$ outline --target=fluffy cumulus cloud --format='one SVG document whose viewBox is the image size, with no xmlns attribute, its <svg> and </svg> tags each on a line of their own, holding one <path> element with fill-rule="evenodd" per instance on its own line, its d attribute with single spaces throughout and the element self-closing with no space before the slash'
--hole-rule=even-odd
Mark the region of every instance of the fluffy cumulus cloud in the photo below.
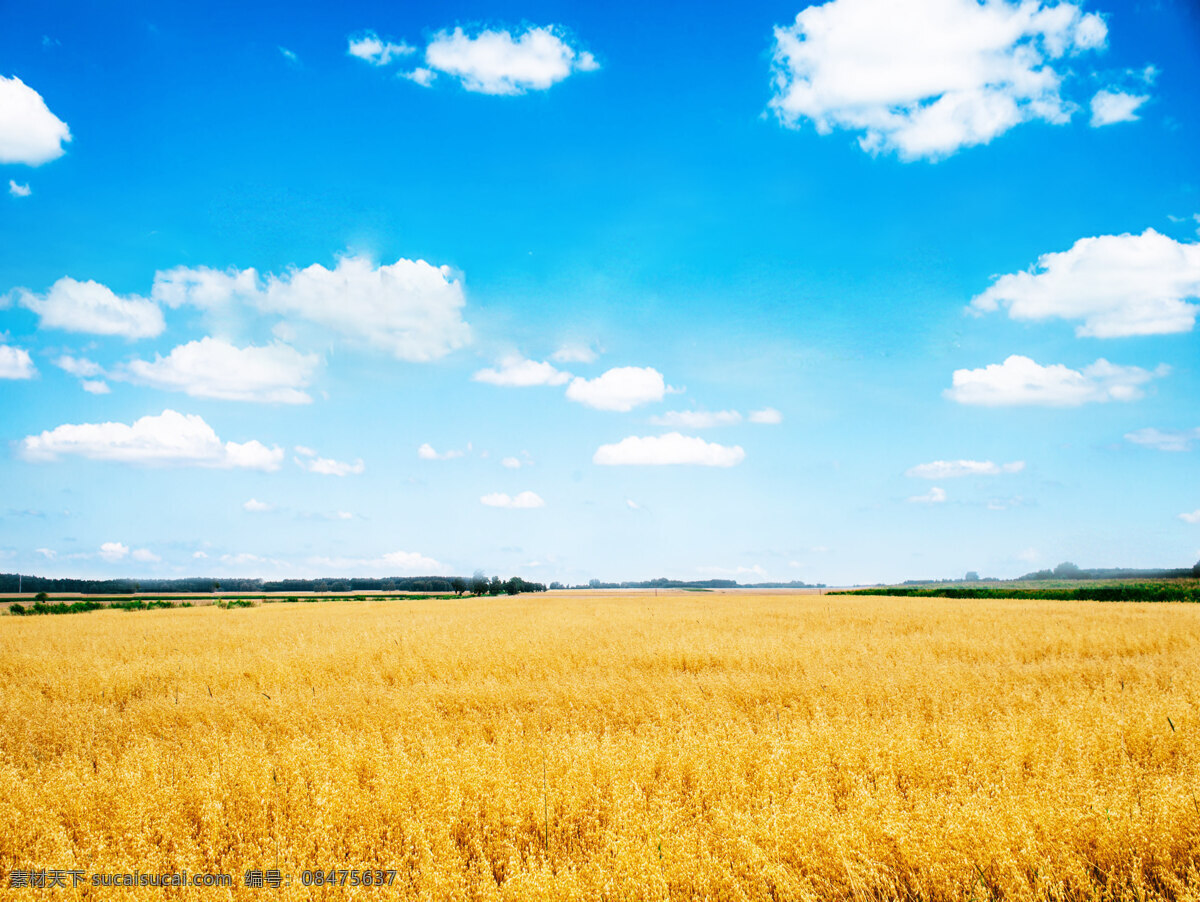
<svg viewBox="0 0 1200 902">
<path fill-rule="evenodd" d="M 23 439 L 19 446 L 20 455 L 29 461 L 53 461 L 68 456 L 143 465 L 192 466 L 229 469 L 240 468 L 269 471 L 278 469 L 283 459 L 283 450 L 277 447 L 269 448 L 256 440 L 241 443 L 221 441 L 213 429 L 199 415 L 185 415 L 169 409 L 156 416 L 145 416 L 130 424 L 112 422 L 63 425 Z"/>
<path fill-rule="evenodd" d="M 403 42 L 395 43 L 381 39 L 372 30 L 348 38 L 348 55 L 355 57 L 375 66 L 386 66 L 395 59 L 407 56 L 415 52 L 415 48 Z"/>
<path fill-rule="evenodd" d="M 1025 468 L 1025 463 L 1021 461 L 997 464 L 991 461 L 959 460 L 938 460 L 917 465 L 906 471 L 907 477 L 934 480 L 972 476 L 990 476 L 1019 473 Z"/>
<path fill-rule="evenodd" d="M 165 358 L 158 354 L 153 361 L 134 360 L 121 369 L 119 377 L 140 384 L 171 391 L 181 391 L 191 396 L 228 400 L 292 404 L 310 403 L 312 399 L 303 389 L 309 382 L 319 363 L 317 354 L 306 355 L 283 343 L 239 348 L 221 339 L 207 337 L 175 347 Z"/>
<path fill-rule="evenodd" d="M 181 267 L 157 273 L 151 296 L 170 308 L 186 304 L 210 311 L 239 301 L 284 318 L 283 327 L 292 334 L 305 324 L 318 327 L 322 337 L 333 334 L 382 349 L 400 359 L 417 362 L 435 360 L 468 343 L 471 329 L 461 318 L 465 300 L 462 284 L 447 267 L 402 258 L 391 264 L 378 265 L 367 257 L 342 256 L 333 270 L 318 264 L 276 275 L 261 276 L 256 270 L 196 268 Z"/>
<path fill-rule="evenodd" d="M 300 468 L 316 474 L 342 477 L 350 475 L 361 475 L 365 470 L 365 465 L 362 459 L 358 459 L 353 463 L 345 462 L 319 456 L 313 449 L 302 446 L 295 446 L 296 455 L 293 459 Z"/>
<path fill-rule="evenodd" d="M 137 339 L 157 336 L 164 330 L 165 324 L 161 309 L 154 301 L 134 295 L 120 297 L 105 285 L 92 281 L 78 281 L 69 277 L 63 277 L 54 283 L 46 293 L 39 295 L 22 289 L 17 292 L 20 303 L 38 314 L 42 328 Z"/>
<path fill-rule="evenodd" d="M 458 79 L 466 90 L 485 94 L 502 95 L 521 94 L 531 90 L 545 90 L 575 72 L 597 70 L 599 66 L 592 54 L 573 46 L 559 27 L 531 27 L 515 35 L 506 30 L 483 30 L 471 35 L 460 28 L 436 33 L 425 49 L 426 68 Z"/>
<path fill-rule="evenodd" d="M 1022 122 L 1037 119 L 1059 124 L 1068 120 L 1074 107 L 1061 95 L 1061 82 L 1070 68 L 1067 56 L 1103 47 L 1108 30 L 1101 17 L 1067 1 L 1045 6 L 1037 0 L 1015 3 L 997 0 L 833 0 L 805 8 L 791 25 L 775 28 L 773 109 L 784 124 L 795 128 L 810 120 L 821 135 L 838 128 L 858 132 L 860 146 L 869 152 L 896 151 L 903 160 L 946 157 L 964 146 L 984 144 Z"/>
<path fill-rule="evenodd" d="M 669 390 L 661 373 L 651 367 L 616 367 L 608 370 L 600 376 L 590 380 L 578 376 L 567 386 L 566 397 L 571 400 L 601 410 L 627 412 L 636 406 L 661 400 Z"/>
<path fill-rule="evenodd" d="M 19 380 L 29 379 L 35 376 L 37 371 L 27 350 L 6 345 L 0 345 L 0 379 Z"/>
<path fill-rule="evenodd" d="M 1200 508 L 1192 512 L 1187 512 L 1179 514 L 1179 518 L 1185 522 L 1192 524 L 1200 524 Z"/>
<path fill-rule="evenodd" d="M 1124 92 L 1104 89 L 1097 92 L 1091 100 L 1091 118 L 1090 123 L 1092 127 L 1099 127 L 1111 124 L 1138 120 L 1137 109 L 1149 99 L 1149 95 L 1136 95 Z"/>
<path fill-rule="evenodd" d="M 1191 449 L 1193 442 L 1200 442 L 1200 428 L 1179 430 L 1162 430 L 1152 427 L 1148 427 L 1125 434 L 1124 438 L 1131 443 L 1163 451 L 1178 452 L 1183 452 Z"/>
<path fill-rule="evenodd" d="M 472 376 L 473 380 L 499 386 L 512 387 L 551 386 L 564 384 L 571 378 L 571 374 L 557 369 L 551 363 L 529 360 L 517 355 L 503 358 L 498 367 L 481 369 Z"/>
<path fill-rule="evenodd" d="M 978 369 L 962 369 L 954 371 L 952 387 L 943 392 L 947 398 L 962 404 L 989 406 L 1035 405 L 1065 407 L 1076 406 L 1091 402 L 1132 401 L 1144 396 L 1144 386 L 1155 378 L 1166 374 L 1170 370 L 1162 365 L 1153 372 L 1134 366 L 1122 366 L 1100 359 L 1080 371 L 1058 364 L 1043 366 L 1024 356 L 1012 355 L 1001 364 L 994 364 Z"/>
<path fill-rule="evenodd" d="M 1200 243 L 1178 242 L 1149 228 L 1140 235 L 1122 234 L 1079 239 L 1068 251 L 1045 254 L 1027 271 L 1003 275 L 971 302 L 970 310 L 981 314 L 1005 308 L 1012 319 L 1023 320 L 1057 318 L 1082 321 L 1076 330 L 1077 335 L 1102 338 L 1186 332 L 1192 330 L 1200 307 L 1194 302 L 1200 295 Z"/>
<path fill-rule="evenodd" d="M 17 183 L 14 179 L 9 179 L 9 192 L 12 197 L 29 197 L 32 193 L 32 189 L 28 183 Z"/>
<path fill-rule="evenodd" d="M 245 502 L 242 506 L 245 511 L 254 513 L 269 512 L 274 510 L 274 506 L 269 503 L 260 501 L 254 497 Z"/>
<path fill-rule="evenodd" d="M 946 492 L 941 487 L 933 486 L 929 492 L 923 495 L 912 496 L 907 499 L 909 503 L 924 504 L 937 504 L 944 503 L 947 498 Z"/>
<path fill-rule="evenodd" d="M 744 449 L 739 446 L 726 446 L 674 432 L 663 435 L 643 437 L 630 436 L 617 443 L 599 446 L 593 457 L 593 462 L 598 465 L 611 466 L 635 465 L 689 465 L 719 467 L 730 467 L 741 463 L 745 457 Z"/>
<path fill-rule="evenodd" d="M 513 497 L 501 492 L 485 494 L 480 499 L 481 504 L 486 506 L 513 509 L 530 509 L 544 507 L 545 503 L 541 497 L 532 491 L 523 491 Z"/>
<path fill-rule="evenodd" d="M 0 76 L 0 163 L 16 163 L 36 166 L 61 156 L 64 152 L 63 144 L 72 140 L 68 125 L 52 113 L 39 93 L 18 78 Z"/>
<path fill-rule="evenodd" d="M 101 545 L 98 554 L 103 560 L 110 562 L 116 562 L 121 560 L 129 555 L 130 551 L 128 546 L 119 542 L 106 542 Z"/>
<path fill-rule="evenodd" d="M 269 276 L 258 304 L 265 311 L 294 317 L 381 349 L 402 360 L 421 362 L 437 359 L 466 344 L 471 334 L 461 315 L 465 300 L 461 282 L 454 278 L 448 266 L 437 267 L 422 260 L 401 259 L 390 265 L 377 265 L 365 257 L 349 256 L 341 258 L 332 271 L 318 264 L 280 276 Z"/>
</svg>

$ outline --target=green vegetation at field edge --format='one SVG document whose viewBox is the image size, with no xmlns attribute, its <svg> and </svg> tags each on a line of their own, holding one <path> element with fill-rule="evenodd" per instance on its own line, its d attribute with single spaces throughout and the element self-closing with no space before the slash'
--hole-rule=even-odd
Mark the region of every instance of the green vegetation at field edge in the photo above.
<svg viewBox="0 0 1200 902">
<path fill-rule="evenodd" d="M 1200 602 L 1200 580 L 1173 580 L 1169 582 L 1131 582 L 1072 584 L 1065 581 L 1056 581 L 1046 586 L 998 586 L 994 585 L 920 586 L 897 586 L 831 591 L 828 595 L 866 595 L 877 596 L 958 598 L 1074 600 L 1141 602 Z"/>
</svg>

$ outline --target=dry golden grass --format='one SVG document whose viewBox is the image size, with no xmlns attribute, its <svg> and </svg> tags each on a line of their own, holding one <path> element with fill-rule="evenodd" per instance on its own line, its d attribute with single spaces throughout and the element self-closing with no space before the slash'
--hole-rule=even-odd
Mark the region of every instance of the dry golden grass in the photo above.
<svg viewBox="0 0 1200 902">
<path fill-rule="evenodd" d="M 197 609 L 0 619 L 0 872 L 23 868 L 234 873 L 235 889 L 81 890 L 80 898 L 678 899 L 1196 899 L 1200 891 L 1200 607 L 806 596 L 589 596 L 488 600 L 271 605 L 248 610 Z M 381 867 L 399 871 L 391 890 L 304 888 L 301 869 Z M 254 891 L 240 886 L 245 869 L 275 867 L 294 876 L 290 889 Z M 7 890 L 1 896 L 28 898 L 38 890 Z"/>
</svg>

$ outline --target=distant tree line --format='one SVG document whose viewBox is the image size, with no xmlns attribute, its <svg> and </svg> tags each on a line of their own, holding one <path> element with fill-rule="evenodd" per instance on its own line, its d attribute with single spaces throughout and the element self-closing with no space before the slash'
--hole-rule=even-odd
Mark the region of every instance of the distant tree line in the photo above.
<svg viewBox="0 0 1200 902">
<path fill-rule="evenodd" d="M 1200 578 L 1200 560 L 1192 568 L 1161 569 L 1095 568 L 1083 569 L 1070 562 L 1064 562 L 1051 569 L 1045 569 L 1029 573 L 1017 578 L 1022 581 L 1064 579 L 1074 580 L 1089 579 L 1165 579 Z"/>
<path fill-rule="evenodd" d="M 418 577 L 297 579 L 275 580 L 200 577 L 175 579 L 113 579 L 99 580 L 41 577 L 28 575 L 0 574 L 0 593 L 33 592 L 58 593 L 75 593 L 87 595 L 125 595 L 137 593 L 192 594 L 216 592 L 257 594 L 283 592 L 326 593 L 365 591 L 421 592 L 487 595 L 513 594 L 546 591 L 546 585 L 514 577 L 506 581 L 494 576 L 489 579 L 478 573 L 473 577 Z"/>
</svg>

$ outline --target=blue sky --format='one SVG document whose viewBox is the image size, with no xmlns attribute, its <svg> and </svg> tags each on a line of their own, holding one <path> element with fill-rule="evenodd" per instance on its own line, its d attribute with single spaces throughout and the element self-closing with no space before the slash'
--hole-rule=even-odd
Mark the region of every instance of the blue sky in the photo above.
<svg viewBox="0 0 1200 902">
<path fill-rule="evenodd" d="M 524 3 L 278 5 L 49 2 L 5 10 L 0 39 L 0 382 L 5 447 L 0 463 L 0 570 L 57 575 L 404 575 L 485 572 L 567 582 L 658 577 L 865 582 L 979 573 L 1007 577 L 1068 560 L 1087 566 L 1185 566 L 1200 558 L 1198 299 L 1200 14 L 1187 4 L 835 0 L 819 6 L 780 2 L 706 6 Z"/>
</svg>

